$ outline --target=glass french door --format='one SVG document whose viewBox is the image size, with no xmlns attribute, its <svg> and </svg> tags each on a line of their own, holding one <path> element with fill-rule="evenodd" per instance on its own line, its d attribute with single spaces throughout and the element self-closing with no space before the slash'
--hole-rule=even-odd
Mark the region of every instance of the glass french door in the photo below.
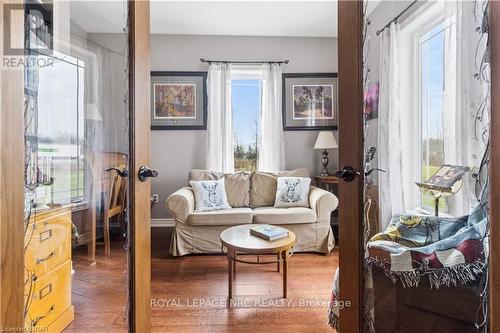
<svg viewBox="0 0 500 333">
<path fill-rule="evenodd" d="M 363 66 L 364 102 L 363 106 L 364 142 L 364 284 L 362 314 L 365 332 L 488 332 L 488 270 L 489 202 L 490 74 L 490 63 L 488 39 L 488 1 L 364 1 Z"/>
<path fill-rule="evenodd" d="M 130 118 L 128 4 L 126 0 L 110 1 L 28 1 L 24 3 L 25 34 L 24 43 L 27 65 L 24 70 L 24 169 L 25 173 L 24 228 L 24 330 L 29 331 L 102 331 L 125 332 L 129 331 L 130 286 L 131 220 L 131 207 L 130 182 L 135 182 L 135 177 L 130 177 L 130 164 L 135 162 L 130 150 Z"/>
</svg>

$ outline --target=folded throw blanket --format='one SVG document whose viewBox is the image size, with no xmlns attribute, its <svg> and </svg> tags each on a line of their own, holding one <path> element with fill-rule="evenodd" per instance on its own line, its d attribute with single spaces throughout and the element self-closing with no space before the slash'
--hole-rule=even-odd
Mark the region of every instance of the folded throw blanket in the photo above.
<svg viewBox="0 0 500 333">
<path fill-rule="evenodd" d="M 399 279 L 403 285 L 417 287 L 421 277 L 427 276 L 432 287 L 438 288 L 443 285 L 447 286 L 470 283 L 484 270 L 488 253 L 488 241 L 487 232 L 488 222 L 486 210 L 479 205 L 470 215 L 456 218 L 449 218 L 430 216 L 406 215 L 394 216 L 386 230 L 372 237 L 367 246 L 368 254 L 367 265 L 378 265 L 393 281 Z"/>
<path fill-rule="evenodd" d="M 338 304 L 339 300 L 339 268 L 337 268 L 335 274 L 333 288 L 331 294 L 330 302 L 329 307 L 329 315 L 328 319 L 329 325 L 333 328 L 338 331 L 339 319 L 339 308 Z"/>
<path fill-rule="evenodd" d="M 373 298 L 373 284 L 371 276 L 371 267 L 375 265 L 383 270 L 386 275 L 395 283 L 399 280 L 404 287 L 418 287 L 422 277 L 428 277 L 431 288 L 469 283 L 475 281 L 478 277 L 487 268 L 488 248 L 488 218 L 486 206 L 479 204 L 470 215 L 454 218 L 417 215 L 397 215 L 393 217 L 386 230 L 372 237 L 366 247 L 366 257 L 365 296 L 367 300 L 364 311 L 369 330 L 373 331 Z M 338 294 L 338 284 L 339 270 L 337 269 L 335 276 L 331 300 L 329 316 L 329 325 L 338 330 L 339 323 Z"/>
</svg>

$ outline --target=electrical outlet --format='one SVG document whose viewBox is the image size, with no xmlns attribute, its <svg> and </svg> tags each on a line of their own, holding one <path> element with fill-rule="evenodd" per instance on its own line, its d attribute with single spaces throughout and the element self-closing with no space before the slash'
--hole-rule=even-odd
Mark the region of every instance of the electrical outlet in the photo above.
<svg viewBox="0 0 500 333">
<path fill-rule="evenodd" d="M 158 203 L 159 201 L 159 194 L 153 194 L 152 197 L 152 202 L 154 203 Z"/>
</svg>

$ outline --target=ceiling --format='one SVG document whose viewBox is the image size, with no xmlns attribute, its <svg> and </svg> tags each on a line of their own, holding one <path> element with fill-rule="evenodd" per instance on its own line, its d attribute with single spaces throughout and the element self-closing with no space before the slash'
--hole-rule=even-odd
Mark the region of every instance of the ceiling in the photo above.
<svg viewBox="0 0 500 333">
<path fill-rule="evenodd" d="M 70 9 L 71 19 L 88 33 L 118 33 L 123 32 L 123 27 L 125 27 L 127 22 L 126 15 L 127 11 L 126 1 L 69 1 Z"/>
<path fill-rule="evenodd" d="M 332 1 L 240 1 L 223 2 L 215 1 L 176 2 L 154 1 L 151 5 L 151 32 L 157 34 L 165 33 L 174 34 L 217 35 L 262 36 L 293 36 L 316 37 L 333 37 L 337 35 L 337 9 L 336 2 Z"/>
<path fill-rule="evenodd" d="M 151 0 L 151 33 L 156 34 L 224 35 L 247 36 L 288 36 L 311 37 L 337 37 L 337 0 L 310 1 L 264 1 L 260 0 L 248 1 L 183 1 Z M 71 1 L 71 18 L 88 33 L 121 32 L 126 22 L 124 0 L 115 1 Z M 369 1 L 375 3 L 379 1 Z"/>
</svg>

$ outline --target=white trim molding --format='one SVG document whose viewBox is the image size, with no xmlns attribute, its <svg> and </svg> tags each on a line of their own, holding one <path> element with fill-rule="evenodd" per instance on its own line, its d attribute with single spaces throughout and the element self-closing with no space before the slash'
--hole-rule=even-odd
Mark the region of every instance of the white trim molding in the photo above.
<svg viewBox="0 0 500 333">
<path fill-rule="evenodd" d="M 157 227 L 174 227 L 175 223 L 173 218 L 152 218 L 151 221 L 151 226 L 152 228 Z"/>
</svg>

